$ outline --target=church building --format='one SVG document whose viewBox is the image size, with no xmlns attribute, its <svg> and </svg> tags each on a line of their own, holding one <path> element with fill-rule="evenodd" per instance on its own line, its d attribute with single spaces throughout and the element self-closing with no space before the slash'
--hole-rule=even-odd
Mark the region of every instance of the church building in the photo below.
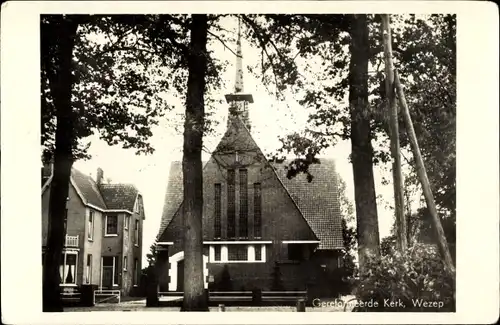
<svg viewBox="0 0 500 325">
<path fill-rule="evenodd" d="M 310 183 L 303 173 L 289 180 L 286 176 L 286 161 L 280 164 L 269 163 L 252 136 L 250 107 L 253 102 L 253 96 L 244 92 L 241 41 L 240 35 L 237 44 L 236 76 L 234 93 L 226 95 L 229 108 L 227 129 L 220 142 L 203 169 L 203 252 L 205 287 L 211 291 L 272 290 L 309 290 L 314 287 L 327 287 L 341 265 L 341 251 L 343 245 L 337 176 L 333 160 L 321 159 L 320 163 L 311 165 L 309 170 L 314 177 Z M 182 206 L 183 202 L 183 184 L 182 161 L 171 162 L 163 212 L 158 237 L 159 291 L 183 291 L 184 276 L 183 220 Z"/>
</svg>

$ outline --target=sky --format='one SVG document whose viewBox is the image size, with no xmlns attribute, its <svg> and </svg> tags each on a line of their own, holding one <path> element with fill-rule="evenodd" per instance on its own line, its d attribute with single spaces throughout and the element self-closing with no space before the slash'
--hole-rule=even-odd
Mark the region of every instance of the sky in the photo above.
<svg viewBox="0 0 500 325">
<path fill-rule="evenodd" d="M 158 232 L 167 184 L 170 162 L 182 160 L 182 135 L 179 130 L 176 131 L 171 121 L 176 119 L 171 115 L 182 112 L 170 112 L 160 121 L 159 125 L 152 127 L 153 136 L 149 139 L 156 152 L 148 156 L 136 155 L 134 149 L 124 149 L 119 146 L 109 146 L 95 135 L 86 140 L 91 142 L 89 150 L 92 159 L 85 161 L 78 161 L 73 165 L 76 169 L 95 177 L 97 168 L 103 168 L 105 180 L 109 178 L 112 183 L 134 183 L 143 196 L 146 217 L 143 232 L 143 265 L 146 265 L 146 255 Z M 245 71 L 244 78 L 245 92 L 253 95 L 254 103 L 249 105 L 249 113 L 252 126 L 252 135 L 257 143 L 265 153 L 271 153 L 280 147 L 279 137 L 295 131 L 301 131 L 305 127 L 309 112 L 298 104 L 292 96 L 287 96 L 286 101 L 277 101 L 255 76 Z M 203 142 L 208 149 L 214 149 L 225 130 L 229 106 L 224 101 L 224 95 L 233 91 L 235 75 L 235 55 L 216 40 L 210 44 L 218 58 L 228 60 L 229 64 L 223 74 L 225 85 L 222 91 L 213 94 L 213 99 L 223 101 L 216 109 L 214 120 L 218 121 L 214 134 L 206 137 Z M 377 194 L 382 196 L 382 200 L 378 206 L 380 239 L 388 235 L 394 219 L 393 212 L 388 206 L 393 200 L 393 184 L 382 185 L 382 178 L 391 179 L 390 169 L 386 166 L 374 166 L 376 190 Z M 322 153 L 321 157 L 335 159 L 338 172 L 346 183 L 346 194 L 354 206 L 354 192 L 352 166 L 348 160 L 351 149 L 350 140 L 342 141 Z M 249 65 L 256 65 L 260 60 L 260 52 L 243 39 L 242 44 L 244 70 Z M 229 16 L 224 22 L 226 30 L 236 30 L 237 20 Z M 207 161 L 210 153 L 204 151 L 202 160 Z M 225 44 L 235 50 L 236 44 Z M 181 102 L 178 107 L 183 108 Z"/>
</svg>

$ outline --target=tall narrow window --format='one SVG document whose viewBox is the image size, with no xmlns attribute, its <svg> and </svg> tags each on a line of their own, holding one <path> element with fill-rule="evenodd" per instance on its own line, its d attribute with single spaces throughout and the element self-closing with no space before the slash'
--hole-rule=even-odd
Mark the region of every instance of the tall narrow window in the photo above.
<svg viewBox="0 0 500 325">
<path fill-rule="evenodd" d="M 94 224 L 94 213 L 91 209 L 89 212 L 88 227 L 88 238 L 89 240 L 93 240 Z"/>
<path fill-rule="evenodd" d="M 262 261 L 262 246 L 260 245 L 255 245 L 255 261 Z"/>
<path fill-rule="evenodd" d="M 134 266 L 133 283 L 134 285 L 138 285 L 138 274 L 139 272 L 138 259 L 135 259 L 134 262 Z"/>
<path fill-rule="evenodd" d="M 221 245 L 214 245 L 214 261 L 221 261 Z"/>
<path fill-rule="evenodd" d="M 118 286 L 119 284 L 119 276 L 120 272 L 119 265 L 119 256 L 114 256 L 113 266 L 114 270 L 113 282 L 113 286 Z"/>
<path fill-rule="evenodd" d="M 64 252 L 61 260 L 62 264 L 60 266 L 60 279 L 62 284 L 76 284 L 77 270 L 77 252 Z"/>
<path fill-rule="evenodd" d="M 128 261 L 127 256 L 124 256 L 123 261 L 123 270 L 126 271 L 127 271 Z"/>
<path fill-rule="evenodd" d="M 227 238 L 233 238 L 236 236 L 235 217 L 235 170 L 228 170 L 228 193 L 227 198 L 228 196 L 227 219 Z"/>
<path fill-rule="evenodd" d="M 248 174 L 246 169 L 239 169 L 240 201 L 240 207 L 239 236 L 244 238 L 248 237 L 248 190 L 247 186 L 248 178 Z"/>
<path fill-rule="evenodd" d="M 254 237 L 261 237 L 262 235 L 261 228 L 262 224 L 261 197 L 261 184 L 259 183 L 255 183 L 254 186 Z"/>
<path fill-rule="evenodd" d="M 124 223 L 124 229 L 127 230 L 129 229 L 130 219 L 130 215 L 126 214 L 125 216 Z"/>
<path fill-rule="evenodd" d="M 134 238 L 134 242 L 137 247 L 139 244 L 139 220 L 135 220 Z"/>
<path fill-rule="evenodd" d="M 89 284 L 91 283 L 92 279 L 92 254 L 88 254 L 87 256 L 86 271 L 86 283 Z"/>
<path fill-rule="evenodd" d="M 222 184 L 219 183 L 215 184 L 215 203 L 214 230 L 214 237 L 216 238 L 220 238 L 221 236 L 221 185 Z"/>
<path fill-rule="evenodd" d="M 118 234 L 118 228 L 117 223 L 118 223 L 117 219 L 117 215 L 106 215 L 105 235 L 107 236 L 112 235 L 114 235 L 113 236 Z"/>
<path fill-rule="evenodd" d="M 103 256 L 102 258 L 101 281 L 101 287 L 107 289 L 112 289 L 113 284 L 117 283 L 116 274 L 115 270 L 116 266 L 115 256 Z"/>
</svg>

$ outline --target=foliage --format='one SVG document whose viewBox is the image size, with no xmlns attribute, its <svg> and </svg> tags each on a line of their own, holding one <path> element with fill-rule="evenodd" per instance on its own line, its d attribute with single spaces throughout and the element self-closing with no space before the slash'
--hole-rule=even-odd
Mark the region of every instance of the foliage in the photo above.
<svg viewBox="0 0 500 325">
<path fill-rule="evenodd" d="M 155 150 L 148 141 L 152 135 L 152 129 L 166 112 L 174 109 L 174 104 L 166 98 L 176 98 L 184 102 L 187 77 L 188 29 L 191 19 L 191 15 L 80 15 L 80 23 L 77 39 L 73 53 L 73 69 L 74 81 L 72 99 L 72 109 L 77 118 L 74 132 L 73 155 L 74 159 L 88 159 L 89 137 L 96 133 L 109 145 L 120 145 L 124 148 L 134 148 L 138 154 L 150 154 Z M 58 45 L 56 39 L 51 38 L 50 30 L 56 27 L 56 16 L 42 16 L 41 21 L 45 46 L 42 50 L 41 96 L 42 100 L 41 142 L 45 160 L 50 159 L 55 145 L 55 116 L 54 97 L 49 88 L 49 77 L 54 69 L 53 54 Z M 223 69 L 223 63 L 210 56 L 208 62 L 206 91 L 211 92 L 221 87 L 220 73 Z M 209 98 L 206 102 L 209 106 L 208 114 L 212 114 L 214 101 Z M 206 131 L 210 132 L 216 121 L 207 120 Z M 213 16 L 209 23 L 217 28 L 218 18 Z"/>
<path fill-rule="evenodd" d="M 373 263 L 366 273 L 360 274 L 360 281 L 354 292 L 358 300 L 365 302 L 372 300 L 378 302 L 378 307 L 361 309 L 357 311 L 405 311 L 409 312 L 422 311 L 428 312 L 435 311 L 447 312 L 454 311 L 455 306 L 454 299 L 455 286 L 453 280 L 444 270 L 444 266 L 436 249 L 433 245 L 417 243 L 411 246 L 408 250 L 406 258 L 394 250 L 387 254 L 382 256 L 380 260 Z M 417 302 L 443 302 L 442 306 L 427 307 L 419 306 Z M 388 307 L 383 301 L 401 301 L 404 307 Z"/>
<path fill-rule="evenodd" d="M 346 285 L 351 282 L 357 271 L 357 268 L 355 262 L 355 256 L 357 248 L 357 242 L 355 224 L 354 208 L 352 203 L 347 196 L 346 191 L 346 184 L 338 173 L 337 178 L 339 186 L 338 190 L 339 194 L 342 229 L 344 247 L 342 251 L 342 270 L 340 276 Z"/>
<path fill-rule="evenodd" d="M 146 254 L 146 256 L 148 263 L 149 266 L 153 266 L 156 264 L 157 252 L 157 246 L 158 240 L 156 237 L 155 240 L 153 244 L 150 247 L 149 253 Z"/>
<path fill-rule="evenodd" d="M 384 256 L 388 256 L 394 253 L 394 251 L 396 248 L 396 237 L 395 233 L 385 237 L 381 240 L 381 255 Z"/>
<path fill-rule="evenodd" d="M 168 105 L 161 96 L 168 73 L 160 68 L 158 57 L 142 48 L 143 42 L 136 28 L 130 28 L 119 19 L 125 20 L 126 18 L 87 15 L 79 16 L 80 24 L 73 52 L 73 60 L 72 111 L 76 115 L 74 131 L 73 158 L 89 158 L 86 152 L 90 144 L 82 140 L 95 133 L 99 133 L 102 139 L 110 145 L 122 144 L 124 148 L 135 148 L 138 153 L 150 153 L 154 150 L 147 142 L 151 134 L 151 127 L 157 124 L 157 119 Z M 50 31 L 55 23 L 56 16 L 43 16 L 41 20 L 43 44 L 42 55 L 41 93 L 42 97 L 42 147 L 47 158 L 54 149 L 55 143 L 55 107 L 56 95 L 50 89 L 50 75 L 54 73 L 53 54 L 58 45 L 57 40 L 52 38 Z M 127 18 L 133 19 L 133 15 Z"/>
<path fill-rule="evenodd" d="M 415 243 L 430 244 L 435 242 L 432 224 L 431 217 L 427 208 L 421 208 L 410 215 L 407 219 L 409 233 L 408 234 L 408 243 Z M 441 215 L 440 218 L 444 233 L 451 250 L 452 256 L 454 255 L 454 248 L 456 241 L 456 227 L 455 218 Z M 395 224 L 393 224 L 391 228 L 391 235 L 390 235 L 381 240 L 381 250 L 383 255 L 389 255 L 396 245 L 395 238 Z"/>
</svg>

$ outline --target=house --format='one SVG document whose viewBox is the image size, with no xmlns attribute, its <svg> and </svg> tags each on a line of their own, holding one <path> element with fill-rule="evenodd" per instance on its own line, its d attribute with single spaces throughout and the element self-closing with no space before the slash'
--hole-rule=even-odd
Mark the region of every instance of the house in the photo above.
<svg viewBox="0 0 500 325">
<path fill-rule="evenodd" d="M 60 265 L 61 286 L 69 288 L 77 288 L 84 284 L 93 284 L 102 289 L 120 290 L 123 296 L 135 295 L 138 289 L 141 267 L 142 245 L 142 232 L 145 216 L 142 196 L 134 185 L 126 184 L 103 184 L 103 170 L 98 168 L 96 181 L 89 176 L 73 168 L 71 172 L 70 184 L 67 204 L 66 231 L 66 237 L 61 266 Z M 47 165 L 42 168 L 42 250 L 45 249 L 47 238 L 50 189 L 51 185 L 52 165 Z"/>
<path fill-rule="evenodd" d="M 217 147 L 203 167 L 203 252 L 205 288 L 212 290 L 303 290 L 328 286 L 329 281 L 341 265 L 341 251 L 343 243 L 338 188 L 334 160 L 325 160 L 311 166 L 310 171 L 314 178 L 310 183 L 303 174 L 291 179 L 286 178 L 286 163 L 272 164 L 267 160 L 252 136 L 249 104 L 253 102 L 253 95 L 243 93 L 243 81 L 241 43 L 238 39 L 237 48 L 237 67 L 235 92 L 226 96 L 229 106 L 229 116 L 226 131 Z M 160 291 L 183 291 L 184 276 L 183 261 L 183 178 L 181 162 L 171 162 L 170 170 L 161 223 L 157 239 L 164 255 L 158 257 L 159 268 L 158 277 Z"/>
</svg>

